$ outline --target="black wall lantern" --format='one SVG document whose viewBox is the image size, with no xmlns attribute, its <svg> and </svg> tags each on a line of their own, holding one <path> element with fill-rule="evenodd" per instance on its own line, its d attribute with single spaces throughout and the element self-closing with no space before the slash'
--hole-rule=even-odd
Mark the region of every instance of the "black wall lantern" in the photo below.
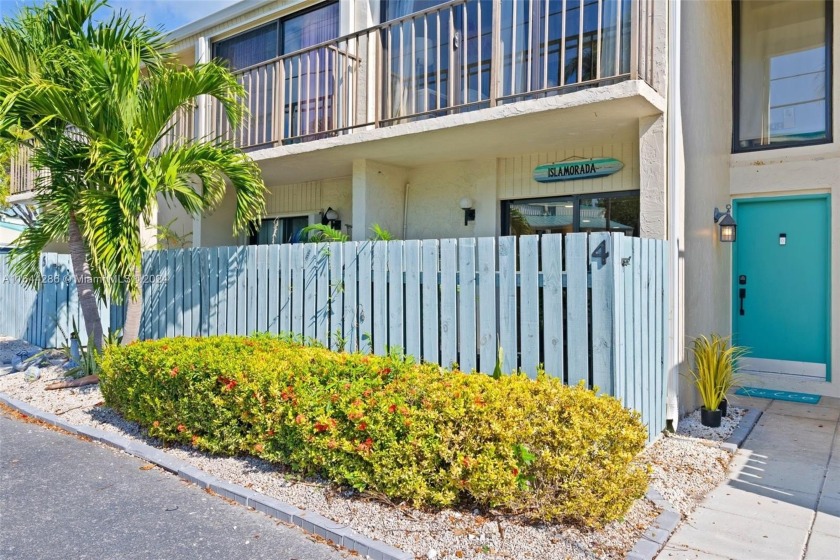
<svg viewBox="0 0 840 560">
<path fill-rule="evenodd" d="M 731 205 L 727 204 L 725 212 L 721 212 L 718 208 L 715 208 L 714 213 L 714 222 L 720 226 L 720 241 L 732 243 L 736 241 L 736 234 L 737 224 L 731 214 Z"/>
<path fill-rule="evenodd" d="M 339 214 L 333 209 L 330 206 L 326 211 L 322 213 L 321 222 L 323 225 L 327 225 L 333 229 L 337 230 L 341 230 L 341 222 L 339 219 Z"/>
<path fill-rule="evenodd" d="M 476 216 L 473 200 L 469 197 L 464 196 L 459 202 L 460 207 L 464 212 L 464 226 L 467 226 L 470 221 L 474 221 Z"/>
</svg>

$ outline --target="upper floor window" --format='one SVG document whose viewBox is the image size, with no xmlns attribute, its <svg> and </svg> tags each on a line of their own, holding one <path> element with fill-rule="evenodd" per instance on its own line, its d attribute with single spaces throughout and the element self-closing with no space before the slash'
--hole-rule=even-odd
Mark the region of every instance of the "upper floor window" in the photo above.
<svg viewBox="0 0 840 560">
<path fill-rule="evenodd" d="M 780 2 L 776 0 L 736 1 L 734 5 L 735 101 L 734 152 L 830 142 L 831 90 L 831 3 L 824 0 L 801 0 L 794 2 Z"/>
<path fill-rule="evenodd" d="M 287 54 L 334 39 L 339 35 L 339 6 L 338 2 L 331 1 L 267 24 L 215 43 L 215 56 L 227 61 L 233 71 L 267 61 L 283 54 Z"/>
</svg>

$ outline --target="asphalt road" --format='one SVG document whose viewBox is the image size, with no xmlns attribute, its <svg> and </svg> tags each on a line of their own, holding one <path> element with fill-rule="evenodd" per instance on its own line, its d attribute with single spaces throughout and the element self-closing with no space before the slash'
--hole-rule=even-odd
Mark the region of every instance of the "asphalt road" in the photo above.
<svg viewBox="0 0 840 560">
<path fill-rule="evenodd" d="M 214 559 L 334 560 L 349 557 L 327 545 L 313 542 L 300 530 L 281 525 L 265 515 L 225 501 L 158 469 L 143 470 L 144 461 L 69 435 L 11 418 L 0 412 L 0 559 L 109 559 Z"/>
</svg>

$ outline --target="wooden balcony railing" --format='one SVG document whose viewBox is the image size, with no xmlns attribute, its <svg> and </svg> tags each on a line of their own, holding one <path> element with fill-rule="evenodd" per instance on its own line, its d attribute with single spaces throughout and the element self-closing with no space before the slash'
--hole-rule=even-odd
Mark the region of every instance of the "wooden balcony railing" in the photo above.
<svg viewBox="0 0 840 560">
<path fill-rule="evenodd" d="M 11 159 L 10 166 L 10 181 L 9 190 L 11 195 L 15 195 L 24 193 L 33 190 L 37 175 L 33 168 L 30 166 L 29 161 L 32 151 L 30 147 L 20 149 Z"/>
<path fill-rule="evenodd" d="M 609 84 L 628 79 L 641 79 L 654 84 L 654 0 L 456 0 L 235 72 L 245 89 L 250 118 L 235 130 L 226 125 L 219 104 L 212 105 L 210 127 L 222 138 L 244 148 L 258 148 L 347 134 L 357 130 L 378 127 Z"/>
</svg>

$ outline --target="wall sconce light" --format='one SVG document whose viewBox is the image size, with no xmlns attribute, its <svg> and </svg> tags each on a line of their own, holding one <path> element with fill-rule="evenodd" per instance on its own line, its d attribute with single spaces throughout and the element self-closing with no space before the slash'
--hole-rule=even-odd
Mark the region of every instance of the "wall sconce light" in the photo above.
<svg viewBox="0 0 840 560">
<path fill-rule="evenodd" d="M 322 213 L 322 217 L 321 221 L 322 225 L 329 225 L 333 229 L 340 230 L 341 224 L 338 212 L 329 207 L 326 211 Z"/>
<path fill-rule="evenodd" d="M 725 212 L 721 212 L 718 208 L 715 208 L 714 213 L 714 222 L 720 226 L 720 242 L 735 242 L 737 225 L 731 214 L 731 205 L 727 204 Z"/>
<path fill-rule="evenodd" d="M 474 221 L 476 216 L 475 208 L 474 210 L 473 205 L 473 200 L 469 197 L 464 197 L 459 201 L 460 208 L 464 210 L 464 225 L 467 226 L 470 221 Z"/>
</svg>

